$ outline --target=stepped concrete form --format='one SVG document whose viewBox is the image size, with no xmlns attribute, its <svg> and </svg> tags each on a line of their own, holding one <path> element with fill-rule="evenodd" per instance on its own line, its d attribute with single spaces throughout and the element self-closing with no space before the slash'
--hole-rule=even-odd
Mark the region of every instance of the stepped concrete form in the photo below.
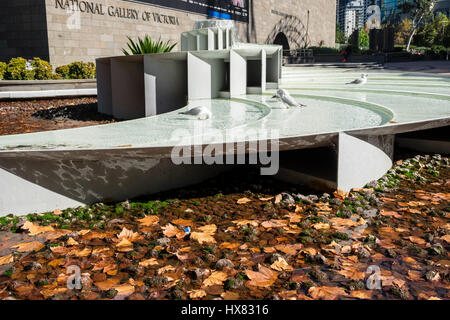
<svg viewBox="0 0 450 320">
<path fill-rule="evenodd" d="M 382 177 L 391 166 L 396 141 L 398 134 L 450 127 L 450 76 L 419 73 L 337 67 L 281 67 L 281 48 L 277 46 L 260 46 L 235 43 L 230 49 L 206 50 L 97 59 L 99 111 L 116 117 L 131 120 L 98 126 L 16 135 L 0 136 L 0 215 L 48 211 L 98 202 L 126 200 L 138 196 L 191 185 L 233 168 L 234 163 L 207 161 L 206 154 L 242 161 L 244 157 L 264 159 L 268 151 L 272 152 L 272 161 L 263 163 L 261 171 L 276 175 L 280 179 L 298 183 L 309 183 L 347 191 Z M 278 88 L 287 89 L 294 100 L 308 106 L 287 108 L 280 100 L 272 97 Z M 179 113 L 201 106 L 212 114 L 208 120 L 199 120 Z M 362 74 L 368 74 L 368 82 L 361 86 L 347 84 Z M 445 151 L 449 144 L 438 142 L 430 135 L 418 138 L 435 141 L 434 146 Z M 268 163 L 278 162 L 280 170 L 263 170 Z"/>
</svg>

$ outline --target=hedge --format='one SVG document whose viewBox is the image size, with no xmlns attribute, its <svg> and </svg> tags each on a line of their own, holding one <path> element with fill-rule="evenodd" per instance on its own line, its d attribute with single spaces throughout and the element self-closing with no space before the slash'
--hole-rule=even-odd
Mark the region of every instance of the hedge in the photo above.
<svg viewBox="0 0 450 320">
<path fill-rule="evenodd" d="M 91 62 L 86 63 L 78 61 L 67 65 L 59 66 L 53 74 L 53 66 L 48 62 L 39 58 L 35 58 L 32 60 L 27 60 L 21 57 L 11 59 L 8 63 L 0 62 L 0 80 L 4 79 L 7 80 L 39 80 L 62 79 L 91 79 L 95 78 L 96 74 L 95 64 Z"/>
<path fill-rule="evenodd" d="M 6 70 L 4 78 L 7 80 L 33 80 L 35 75 L 35 72 L 32 67 L 28 62 L 26 59 L 20 57 L 11 59 L 6 68 Z"/>
<path fill-rule="evenodd" d="M 0 62 L 0 80 L 4 79 L 4 76 L 6 69 L 7 66 L 6 63 L 2 62 Z"/>
<path fill-rule="evenodd" d="M 86 63 L 82 62 L 73 62 L 73 63 L 56 68 L 55 72 L 60 75 L 62 79 L 91 79 L 95 78 L 96 72 L 94 63 L 90 62 Z"/>
</svg>

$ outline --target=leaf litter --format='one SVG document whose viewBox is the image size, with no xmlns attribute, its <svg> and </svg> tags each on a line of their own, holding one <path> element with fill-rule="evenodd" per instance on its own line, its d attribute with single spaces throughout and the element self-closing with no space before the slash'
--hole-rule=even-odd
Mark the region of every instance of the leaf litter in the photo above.
<svg viewBox="0 0 450 320">
<path fill-rule="evenodd" d="M 261 177 L 251 176 L 252 185 L 242 181 L 242 175 L 221 184 L 214 180 L 189 191 L 158 195 L 166 201 L 144 199 L 133 202 L 103 204 L 18 217 L 13 216 L 1 217 L 0 276 L 0 299 L 31 299 L 225 299 L 448 299 L 450 287 L 449 271 L 450 259 L 448 255 L 450 236 L 450 171 L 448 158 L 437 156 L 417 156 L 396 164 L 382 179 L 348 193 L 340 191 L 330 194 L 304 196 L 291 186 L 272 180 L 258 182 Z M 73 265 L 80 269 L 82 288 L 74 290 L 67 288 L 68 270 Z M 370 284 L 373 279 L 381 281 L 381 288 L 371 289 Z"/>
</svg>

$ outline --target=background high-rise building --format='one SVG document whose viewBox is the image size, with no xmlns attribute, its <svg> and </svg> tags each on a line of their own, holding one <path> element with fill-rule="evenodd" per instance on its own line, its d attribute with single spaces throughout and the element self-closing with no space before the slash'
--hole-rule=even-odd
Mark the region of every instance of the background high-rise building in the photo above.
<svg viewBox="0 0 450 320">
<path fill-rule="evenodd" d="M 352 33 L 355 28 L 362 28 L 369 18 L 371 13 L 368 9 L 371 5 L 377 5 L 380 7 L 381 15 L 381 23 L 384 24 L 389 22 L 395 24 L 401 20 L 402 16 L 399 6 L 403 3 L 410 0 L 336 0 L 336 21 L 340 28 L 347 36 Z M 435 7 L 435 11 L 443 13 L 447 16 L 450 16 L 450 0 L 438 0 Z"/>
<path fill-rule="evenodd" d="M 450 0 L 441 0 L 439 1 L 438 1 L 435 8 L 437 12 L 440 12 L 444 14 L 448 17 L 450 17 Z"/>
<path fill-rule="evenodd" d="M 337 0 L 336 3 L 337 20 L 336 20 L 339 25 L 341 30 L 348 36 L 356 29 L 362 28 L 366 22 L 369 15 L 368 7 L 374 4 L 377 4 L 378 0 Z"/>
<path fill-rule="evenodd" d="M 398 6 L 403 3 L 409 0 L 381 0 L 381 13 L 382 23 L 390 22 L 395 24 L 400 21 L 402 17 L 401 11 Z M 443 13 L 448 17 L 450 13 L 450 0 L 438 0 L 435 6 L 435 11 Z"/>
<path fill-rule="evenodd" d="M 389 22 L 396 24 L 400 19 L 401 13 L 401 11 L 398 6 L 408 0 L 381 0 L 381 16 L 382 22 L 383 24 Z"/>
</svg>

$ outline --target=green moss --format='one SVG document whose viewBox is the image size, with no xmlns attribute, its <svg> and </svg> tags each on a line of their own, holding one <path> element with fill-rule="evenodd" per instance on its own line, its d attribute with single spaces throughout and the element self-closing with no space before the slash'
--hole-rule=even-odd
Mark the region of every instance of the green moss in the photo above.
<svg viewBox="0 0 450 320">
<path fill-rule="evenodd" d="M 311 234 L 311 230 L 309 229 L 305 229 L 307 230 L 303 230 L 300 234 L 300 236 L 310 236 Z"/>
<path fill-rule="evenodd" d="M 348 234 L 340 232 L 335 232 L 333 235 L 333 237 L 341 240 L 348 240 L 349 238 Z"/>
<path fill-rule="evenodd" d="M 13 270 L 14 269 L 10 268 L 4 272 L 4 275 L 8 277 L 11 277 L 13 273 Z"/>
</svg>

